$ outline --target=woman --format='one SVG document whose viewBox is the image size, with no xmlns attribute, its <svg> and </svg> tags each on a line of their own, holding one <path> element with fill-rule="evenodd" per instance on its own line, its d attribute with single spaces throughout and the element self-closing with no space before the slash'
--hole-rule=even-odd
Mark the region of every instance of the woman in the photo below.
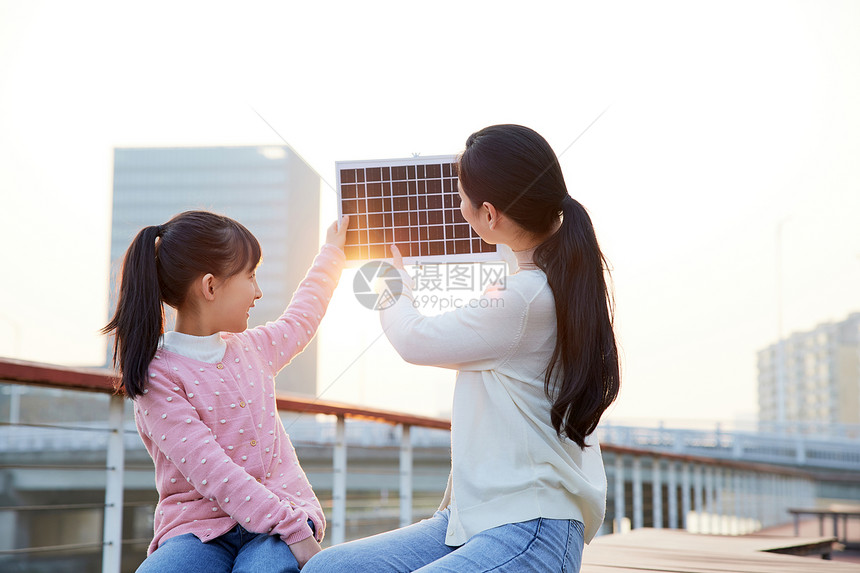
<svg viewBox="0 0 860 573">
<path fill-rule="evenodd" d="M 509 245 L 517 257 L 519 270 L 485 292 L 482 301 L 439 316 L 425 317 L 414 308 L 408 286 L 397 303 L 382 312 L 382 325 L 392 344 L 407 362 L 458 369 L 452 417 L 452 472 L 442 507 L 433 517 L 405 528 L 324 550 L 308 562 L 305 572 L 377 572 L 579 571 L 583 543 L 591 540 L 602 522 L 605 510 L 606 479 L 599 447 L 592 434 L 602 414 L 618 395 L 620 379 L 605 261 L 586 210 L 568 194 L 558 160 L 548 143 L 533 130 L 517 125 L 490 126 L 470 136 L 458 164 L 462 216 L 487 243 Z M 398 249 L 392 246 L 395 264 L 408 284 Z"/>
</svg>

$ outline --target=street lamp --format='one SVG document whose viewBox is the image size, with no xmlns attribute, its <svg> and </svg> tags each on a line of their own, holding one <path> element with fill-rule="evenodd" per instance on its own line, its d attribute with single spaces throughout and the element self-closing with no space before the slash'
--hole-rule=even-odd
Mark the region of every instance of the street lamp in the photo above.
<svg viewBox="0 0 860 573">
<path fill-rule="evenodd" d="M 13 330 L 13 357 L 20 358 L 21 348 L 22 331 L 19 323 L 10 317 L 0 312 L 0 318 L 9 324 Z"/>
<path fill-rule="evenodd" d="M 777 397 L 776 428 L 779 433 L 785 432 L 786 416 L 786 367 L 785 344 L 783 337 L 783 302 L 782 257 L 782 244 L 783 226 L 788 219 L 787 215 L 777 223 L 776 232 L 776 279 L 777 301 L 777 331 L 778 335 L 776 365 L 776 391 Z"/>
</svg>

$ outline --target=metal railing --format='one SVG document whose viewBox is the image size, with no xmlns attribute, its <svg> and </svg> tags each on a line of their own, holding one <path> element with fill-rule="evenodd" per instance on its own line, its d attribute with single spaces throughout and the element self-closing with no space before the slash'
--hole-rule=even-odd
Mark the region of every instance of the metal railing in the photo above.
<svg viewBox="0 0 860 573">
<path fill-rule="evenodd" d="M 843 435 L 822 436 L 799 433 L 786 433 L 739 431 L 726 431 L 719 428 L 704 430 L 667 428 L 661 427 L 651 428 L 603 424 L 599 432 L 601 440 L 617 445 L 657 450 L 685 455 L 694 455 L 759 463 L 768 463 L 822 470 L 837 470 L 860 471 L 860 439 Z"/>
<path fill-rule="evenodd" d="M 644 527 L 678 529 L 699 533 L 735 535 L 744 534 L 787 521 L 787 508 L 797 505 L 815 506 L 816 492 L 814 476 L 802 471 L 776 466 L 650 451 L 606 444 L 602 447 L 609 488 L 607 515 L 602 532 L 619 533 Z"/>
<path fill-rule="evenodd" d="M 73 408 L 57 412 L 51 424 L 25 418 L 25 409 L 11 392 L 8 400 L 0 403 L 0 433 L 0 482 L 8 471 L 32 472 L 50 488 L 51 468 L 32 457 L 35 450 L 48 449 L 66 453 L 75 463 L 55 467 L 82 473 L 78 481 L 104 483 L 104 502 L 23 505 L 0 500 L 0 530 L 6 512 L 103 511 L 100 542 L 82 539 L 60 545 L 36 545 L 32 542 L 0 541 L 0 569 L 7 570 L 2 559 L 37 553 L 57 553 L 101 549 L 101 570 L 105 573 L 133 570 L 135 563 L 123 563 L 123 547 L 145 545 L 152 530 L 138 529 L 131 538 L 123 539 L 123 513 L 152 508 L 153 501 L 123 500 L 130 481 L 145 482 L 154 490 L 151 463 L 138 438 L 123 398 L 114 394 L 109 373 L 102 371 L 70 368 L 0 359 L 0 385 L 48 388 L 47 392 L 82 391 L 98 395 L 102 414 Z M 795 469 L 603 443 L 602 448 L 609 486 L 607 516 L 601 534 L 643 527 L 683 528 L 706 533 L 744 533 L 787 520 L 787 507 L 814 505 L 815 477 Z M 401 526 L 412 523 L 416 476 L 428 481 L 415 464 L 436 469 L 425 497 L 440 496 L 449 467 L 448 420 L 282 395 L 276 400 L 282 417 L 297 448 L 305 448 L 302 463 L 317 491 L 330 491 L 331 504 L 322 499 L 329 521 L 328 537 L 333 545 L 345 541 L 348 524 L 347 494 L 361 479 L 375 486 L 386 479 L 397 492 L 397 521 Z M 375 456 L 385 455 L 396 463 L 388 476 L 362 475 L 361 458 L 373 447 Z M 298 423 L 300 415 L 334 417 L 333 427 L 312 419 Z M 361 515 L 377 514 L 369 506 Z M 428 463 L 426 451 L 437 452 Z M 20 480 L 37 479 L 30 472 Z"/>
<path fill-rule="evenodd" d="M 15 384 L 101 393 L 107 395 L 107 423 L 96 422 L 49 424 L 28 423 L 21 420 L 21 408 L 14 396 L 9 401 L 7 416 L 10 420 L 0 425 L 5 435 L 0 448 L 7 456 L 0 468 L 25 470 L 78 469 L 85 472 L 102 471 L 105 476 L 104 504 L 59 504 L 52 506 L 55 510 L 103 507 L 102 572 L 113 573 L 120 571 L 122 544 L 141 540 L 122 540 L 125 455 L 130 442 L 140 448 L 140 442 L 133 427 L 125 418 L 125 398 L 114 393 L 111 375 L 104 371 L 68 368 L 0 358 L 0 383 Z M 450 431 L 450 422 L 446 420 L 291 396 L 278 396 L 277 401 L 279 412 L 326 415 L 335 417 L 334 439 L 332 446 L 332 498 L 328 532 L 332 544 L 345 541 L 347 489 L 347 419 L 370 421 L 399 427 L 399 525 L 407 525 L 413 521 L 413 428 L 425 428 Z M 18 460 L 10 461 L 10 456 L 30 452 L 61 440 L 69 447 L 70 440 L 93 450 L 103 448 L 106 453 L 104 464 L 46 466 Z M 34 552 L 74 551 L 92 549 L 97 543 L 71 543 L 62 545 L 33 548 L 0 548 L 0 556 Z M 0 513 L 23 509 L 0 503 Z M 44 511 L 50 506 L 27 506 L 24 511 Z"/>
</svg>

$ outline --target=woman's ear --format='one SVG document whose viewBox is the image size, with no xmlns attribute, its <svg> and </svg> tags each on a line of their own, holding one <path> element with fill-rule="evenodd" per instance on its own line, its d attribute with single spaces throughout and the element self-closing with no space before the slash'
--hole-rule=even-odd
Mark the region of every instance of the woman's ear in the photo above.
<svg viewBox="0 0 860 573">
<path fill-rule="evenodd" d="M 488 226 L 490 230 L 495 230 L 496 225 L 499 223 L 499 219 L 501 216 L 501 212 L 496 209 L 490 202 L 485 202 L 481 205 L 486 209 L 487 214 L 486 215 L 487 219 L 486 220 Z"/>
<path fill-rule="evenodd" d="M 214 293 L 215 289 L 215 278 L 213 274 L 208 273 L 199 279 L 199 292 L 205 301 L 212 301 L 215 297 Z"/>
</svg>

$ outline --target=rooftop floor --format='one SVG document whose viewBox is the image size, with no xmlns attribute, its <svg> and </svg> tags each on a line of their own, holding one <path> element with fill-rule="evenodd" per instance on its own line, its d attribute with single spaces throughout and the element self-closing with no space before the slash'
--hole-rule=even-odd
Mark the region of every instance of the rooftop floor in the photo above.
<svg viewBox="0 0 860 573">
<path fill-rule="evenodd" d="M 793 525 L 788 525 L 789 535 L 763 534 L 739 536 L 698 535 L 676 530 L 639 529 L 624 534 L 599 537 L 584 549 L 582 573 L 715 573 L 859 573 L 860 567 L 857 563 L 828 560 L 815 556 L 801 556 L 773 553 L 768 551 L 794 544 L 813 546 L 827 542 L 832 537 L 793 537 Z"/>
</svg>

